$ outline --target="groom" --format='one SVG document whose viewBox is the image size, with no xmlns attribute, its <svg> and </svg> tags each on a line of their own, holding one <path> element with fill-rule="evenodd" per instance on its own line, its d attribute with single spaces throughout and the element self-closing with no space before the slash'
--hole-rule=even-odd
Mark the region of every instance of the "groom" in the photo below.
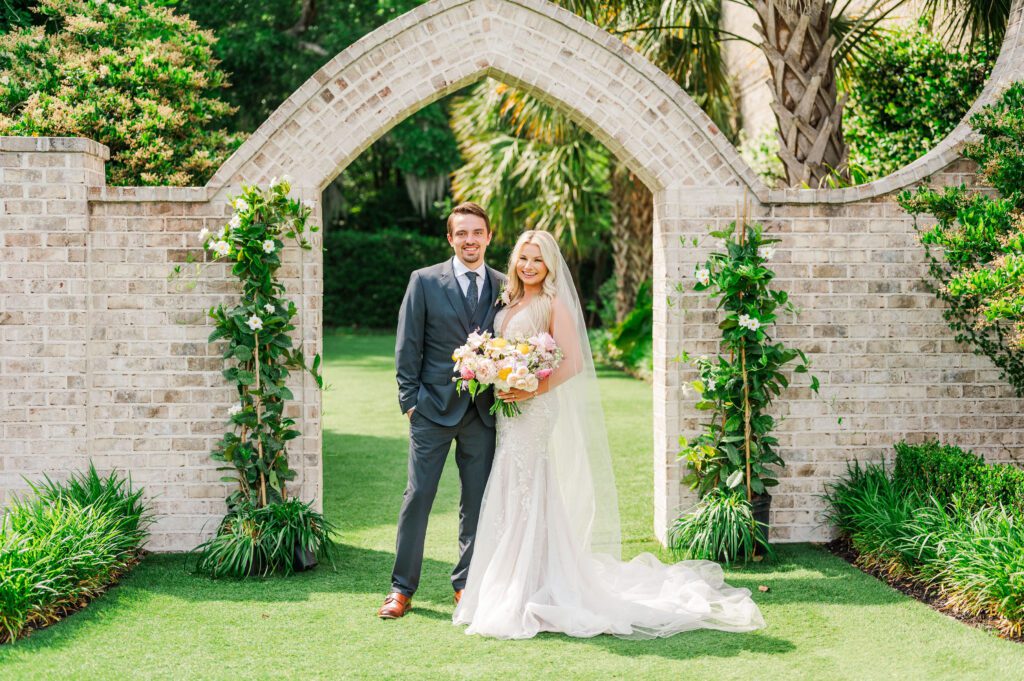
<svg viewBox="0 0 1024 681">
<path fill-rule="evenodd" d="M 407 485 L 398 523 L 395 560 L 391 590 L 377 614 L 385 620 L 402 617 L 411 607 L 411 600 L 419 584 L 428 517 L 451 444 L 454 440 L 461 484 L 459 544 L 461 556 L 451 575 L 457 604 L 466 583 L 481 503 L 495 450 L 495 422 L 489 411 L 494 399 L 489 391 L 472 402 L 467 393 L 456 394 L 453 353 L 473 331 L 493 331 L 497 297 L 506 278 L 483 262 L 492 234 L 487 214 L 478 204 L 465 202 L 455 207 L 447 221 L 447 239 L 454 252 L 454 258 L 412 273 L 399 314 L 396 348 L 396 364 L 400 407 L 409 420 L 410 442 Z"/>
</svg>

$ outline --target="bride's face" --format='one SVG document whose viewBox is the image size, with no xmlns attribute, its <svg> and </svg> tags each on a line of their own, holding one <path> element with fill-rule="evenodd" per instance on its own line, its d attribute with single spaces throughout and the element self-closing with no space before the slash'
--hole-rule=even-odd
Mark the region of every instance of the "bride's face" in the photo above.
<svg viewBox="0 0 1024 681">
<path fill-rule="evenodd" d="M 540 247 L 533 243 L 527 243 L 521 248 L 516 265 L 516 270 L 524 285 L 529 287 L 541 285 L 548 273 L 548 269 L 542 258 Z"/>
</svg>

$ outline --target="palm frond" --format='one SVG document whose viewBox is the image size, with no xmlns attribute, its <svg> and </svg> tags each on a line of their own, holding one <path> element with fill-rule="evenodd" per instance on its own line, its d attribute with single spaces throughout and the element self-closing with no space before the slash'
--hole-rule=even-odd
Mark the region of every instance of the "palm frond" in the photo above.
<svg viewBox="0 0 1024 681">
<path fill-rule="evenodd" d="M 944 38 L 958 44 L 966 42 L 972 45 L 978 42 L 991 46 L 998 45 L 1003 39 L 1010 14 L 1011 0 L 925 0 L 925 10 L 944 17 L 940 23 Z"/>
</svg>

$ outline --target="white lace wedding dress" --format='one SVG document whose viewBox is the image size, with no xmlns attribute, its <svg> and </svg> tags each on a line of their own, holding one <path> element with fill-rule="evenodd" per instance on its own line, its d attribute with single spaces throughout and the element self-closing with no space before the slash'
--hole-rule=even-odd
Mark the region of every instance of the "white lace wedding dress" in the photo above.
<svg viewBox="0 0 1024 681">
<path fill-rule="evenodd" d="M 584 527 L 574 521 L 573 485 L 587 486 L 590 476 L 585 470 L 568 484 L 558 477 L 562 470 L 552 449 L 560 440 L 552 435 L 562 409 L 573 409 L 560 392 L 572 389 L 572 380 L 521 404 L 522 413 L 512 418 L 498 416 L 496 454 L 483 502 L 466 589 L 453 615 L 453 623 L 469 625 L 465 632 L 506 639 L 528 638 L 546 630 L 584 638 L 606 633 L 629 638 L 654 638 L 700 628 L 740 632 L 764 627 L 764 622 L 747 589 L 728 587 L 719 564 L 706 561 L 685 561 L 666 566 L 647 552 L 626 563 L 618 560 L 618 517 L 614 508 L 614 556 L 594 548 L 592 519 Z M 548 329 L 549 313 L 525 309 L 499 312 L 494 326 L 505 337 L 528 337 Z M 599 427 L 607 449 L 603 420 L 584 423 L 584 428 Z M 610 499 L 594 498 L 595 505 L 618 504 L 613 492 Z"/>
</svg>

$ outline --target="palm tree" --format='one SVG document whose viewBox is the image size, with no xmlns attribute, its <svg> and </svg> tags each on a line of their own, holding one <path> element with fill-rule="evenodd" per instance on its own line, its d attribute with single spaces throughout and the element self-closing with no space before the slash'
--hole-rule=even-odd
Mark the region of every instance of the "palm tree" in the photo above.
<svg viewBox="0 0 1024 681">
<path fill-rule="evenodd" d="M 869 54 L 868 46 L 879 37 L 881 23 L 908 0 L 875 0 L 858 13 L 851 8 L 852 0 L 837 5 L 828 0 L 741 0 L 754 9 L 759 21 L 757 28 L 762 37 L 761 47 L 770 65 L 773 110 L 778 124 L 779 153 L 790 186 L 822 186 L 828 179 L 848 183 L 850 178 L 847 160 L 848 151 L 842 136 L 842 110 L 847 97 L 837 95 L 836 83 L 844 68 Z M 926 0 L 924 11 L 934 14 L 941 8 L 946 18 L 941 22 L 946 38 L 957 42 L 982 40 L 989 44 L 1001 40 L 1006 28 L 1011 0 Z"/>
<path fill-rule="evenodd" d="M 848 179 L 847 159 L 848 151 L 842 136 L 841 116 L 846 97 L 837 98 L 834 56 L 836 39 L 831 30 L 831 3 L 826 0 L 751 0 L 751 5 L 757 14 L 760 23 L 756 27 L 762 38 L 761 48 L 769 63 L 771 74 L 772 108 L 778 122 L 779 156 L 784 165 L 789 185 L 820 185 L 832 174 L 838 172 L 841 178 Z"/>
<path fill-rule="evenodd" d="M 571 254 L 583 255 L 606 233 L 609 213 L 608 155 L 603 147 L 561 112 L 505 84 L 488 79 L 476 85 L 467 96 L 459 98 L 452 106 L 452 127 L 465 163 L 452 174 L 452 190 L 457 200 L 474 200 L 487 208 L 499 238 L 511 238 L 522 229 L 542 229 L 553 233 Z"/>
</svg>

